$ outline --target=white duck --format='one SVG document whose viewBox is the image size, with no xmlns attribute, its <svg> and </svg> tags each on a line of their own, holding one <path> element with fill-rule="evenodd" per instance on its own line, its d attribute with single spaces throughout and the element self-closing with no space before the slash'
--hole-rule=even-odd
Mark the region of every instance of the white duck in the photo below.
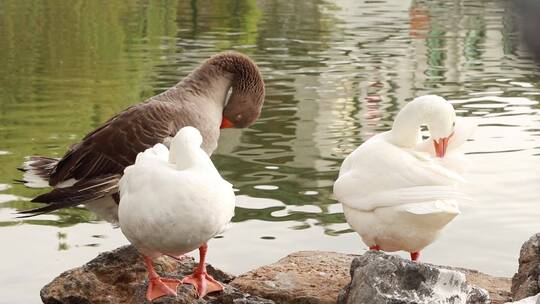
<svg viewBox="0 0 540 304">
<path fill-rule="evenodd" d="M 176 295 L 176 288 L 181 283 L 193 284 L 201 298 L 208 293 L 221 290 L 223 286 L 206 273 L 205 260 L 207 241 L 224 230 L 234 214 L 235 196 L 231 185 L 221 177 L 209 157 L 201 147 L 203 139 L 199 131 L 192 127 L 183 127 L 172 139 L 169 152 L 163 144 L 158 144 L 137 155 L 135 164 L 126 168 L 120 182 L 119 223 L 122 231 L 127 238 L 142 253 L 149 276 L 149 282 L 146 299 L 151 300 L 166 295 Z M 194 273 L 181 281 L 167 278 L 160 278 L 153 267 L 152 259 L 164 255 L 178 257 L 197 248 L 200 252 L 200 262 Z"/>
<path fill-rule="evenodd" d="M 412 261 L 418 259 L 420 251 L 436 239 L 441 229 L 460 213 L 456 202 L 467 197 L 456 186 L 465 180 L 455 171 L 462 171 L 459 167 L 463 154 L 456 149 L 468 138 L 474 128 L 463 120 L 456 121 L 456 116 L 452 105 L 443 98 L 435 95 L 427 95 L 416 98 L 405 106 L 398 114 L 391 130 L 374 136 L 361 145 L 344 160 L 334 187 L 334 194 L 343 205 L 345 217 L 352 228 L 358 233 L 369 248 L 374 250 L 395 251 L 403 250 L 410 252 Z M 421 125 L 427 125 L 430 135 L 429 139 L 422 142 L 420 132 Z"/>
</svg>

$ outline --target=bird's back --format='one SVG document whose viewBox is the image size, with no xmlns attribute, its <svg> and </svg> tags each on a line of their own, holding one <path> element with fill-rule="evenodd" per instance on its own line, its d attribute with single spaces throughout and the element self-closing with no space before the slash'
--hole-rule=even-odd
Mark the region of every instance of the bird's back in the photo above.
<svg viewBox="0 0 540 304">
<path fill-rule="evenodd" d="M 231 185 L 226 181 L 215 171 L 195 166 L 180 170 L 173 164 L 164 159 L 164 155 L 157 150 L 165 147 L 156 146 L 140 153 L 135 164 L 126 168 L 120 183 L 120 198 L 119 215 L 120 227 L 128 239 L 136 246 L 150 252 L 157 252 L 171 254 L 181 254 L 194 249 L 210 238 L 222 231 L 234 214 L 235 196 Z M 154 238 L 155 235 L 160 235 L 160 238 Z"/>
</svg>

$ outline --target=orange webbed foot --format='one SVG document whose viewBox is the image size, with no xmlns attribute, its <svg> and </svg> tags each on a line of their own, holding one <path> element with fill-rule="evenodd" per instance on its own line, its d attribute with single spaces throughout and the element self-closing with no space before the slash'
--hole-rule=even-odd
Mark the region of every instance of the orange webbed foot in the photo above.
<svg viewBox="0 0 540 304">
<path fill-rule="evenodd" d="M 151 278 L 149 281 L 146 297 L 149 301 L 151 301 L 157 298 L 168 295 L 175 296 L 177 295 L 177 288 L 181 283 L 181 281 L 177 279 L 167 278 L 155 277 L 157 278 Z"/>
<path fill-rule="evenodd" d="M 183 284 L 190 284 L 194 286 L 200 299 L 208 294 L 214 292 L 223 290 L 223 285 L 207 273 L 206 272 L 198 273 L 197 272 L 193 274 L 185 277 L 182 281 Z"/>
</svg>

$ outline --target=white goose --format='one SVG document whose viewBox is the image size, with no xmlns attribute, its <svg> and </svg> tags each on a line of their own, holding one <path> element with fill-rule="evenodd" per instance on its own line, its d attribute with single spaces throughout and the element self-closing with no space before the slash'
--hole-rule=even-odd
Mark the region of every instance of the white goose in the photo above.
<svg viewBox="0 0 540 304">
<path fill-rule="evenodd" d="M 119 222 L 122 231 L 127 238 L 142 253 L 149 276 L 149 282 L 146 299 L 151 300 L 166 295 L 176 295 L 176 288 L 181 283 L 193 284 L 201 298 L 208 293 L 221 290 L 223 286 L 207 274 L 205 264 L 207 241 L 224 230 L 234 214 L 235 196 L 231 185 L 221 177 L 209 157 L 201 147 L 203 139 L 199 131 L 192 127 L 183 127 L 172 139 L 169 152 L 164 145 L 158 144 L 137 155 L 135 164 L 126 168 L 120 182 Z M 200 252 L 200 262 L 194 273 L 181 281 L 174 279 L 160 278 L 153 268 L 152 259 L 164 255 L 178 257 L 197 248 Z"/>
<path fill-rule="evenodd" d="M 397 251 L 402 250 L 410 252 L 412 261 L 418 259 L 420 251 L 435 240 L 441 229 L 460 213 L 457 202 L 468 198 L 456 187 L 465 180 L 456 172 L 462 171 L 461 165 L 463 154 L 457 149 L 471 134 L 474 127 L 463 119 L 457 121 L 453 106 L 443 98 L 435 95 L 426 95 L 415 99 L 406 105 L 398 114 L 391 130 L 372 137 L 347 156 L 340 169 L 339 176 L 334 185 L 334 195 L 343 204 L 344 214 L 349 224 L 372 250 Z M 431 137 L 425 141 L 421 141 L 420 126 L 427 125 Z"/>
</svg>

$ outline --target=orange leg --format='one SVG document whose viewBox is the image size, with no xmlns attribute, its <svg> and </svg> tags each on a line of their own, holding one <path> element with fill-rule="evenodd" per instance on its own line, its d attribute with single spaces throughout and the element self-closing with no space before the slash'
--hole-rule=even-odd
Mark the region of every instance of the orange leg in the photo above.
<svg viewBox="0 0 540 304">
<path fill-rule="evenodd" d="M 200 298 L 202 298 L 209 293 L 223 290 L 223 285 L 217 281 L 207 273 L 205 264 L 205 260 L 207 248 L 207 244 L 203 244 L 199 249 L 200 255 L 200 259 L 198 267 L 195 269 L 194 273 L 190 275 L 185 277 L 182 281 L 182 283 L 193 284 Z"/>
<path fill-rule="evenodd" d="M 181 284 L 180 280 L 168 278 L 162 278 L 158 275 L 153 266 L 152 260 L 144 255 L 144 262 L 148 272 L 148 276 L 149 280 L 146 298 L 150 301 L 163 296 L 169 295 L 176 296 L 177 294 L 177 286 Z"/>
<path fill-rule="evenodd" d="M 412 252 L 410 253 L 411 259 L 412 261 L 416 261 L 418 260 L 420 256 L 420 252 L 419 251 L 417 252 Z"/>
</svg>

